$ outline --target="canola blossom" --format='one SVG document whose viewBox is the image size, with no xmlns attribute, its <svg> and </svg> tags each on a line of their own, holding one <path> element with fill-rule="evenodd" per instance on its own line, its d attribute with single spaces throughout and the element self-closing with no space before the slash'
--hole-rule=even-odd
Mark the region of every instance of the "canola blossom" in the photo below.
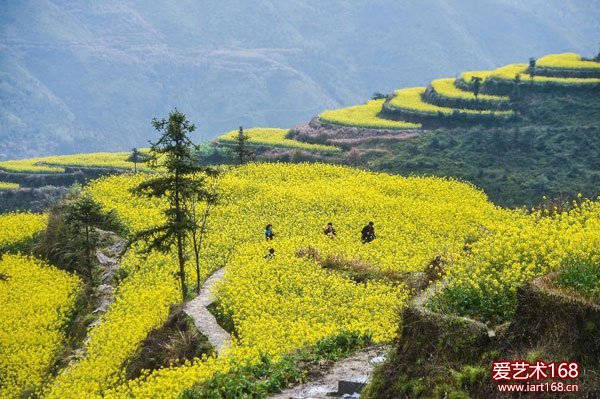
<svg viewBox="0 0 600 399">
<path fill-rule="evenodd" d="M 157 254 L 153 254 L 144 259 L 137 257 L 134 251 L 123 260 L 123 267 L 131 274 L 118 288 L 115 301 L 101 319 L 101 323 L 90 330 L 88 334 L 88 341 L 85 347 L 85 357 L 62 371 L 46 390 L 44 397 L 51 398 L 85 398 L 99 397 L 103 391 L 124 381 L 123 367 L 134 354 L 143 340 L 152 329 L 160 327 L 169 313 L 169 306 L 179 299 L 176 282 L 166 264 L 170 261 L 167 257 Z"/>
<path fill-rule="evenodd" d="M 501 223 L 497 229 L 491 231 L 482 239 L 472 244 L 468 253 L 455 259 L 446 277 L 447 287 L 441 291 L 439 296 L 434 302 L 440 309 L 474 317 L 493 322 L 503 322 L 516 310 L 516 290 L 523 283 L 534 278 L 575 264 L 581 267 L 594 267 L 600 260 L 600 202 L 585 201 L 570 211 L 550 216 L 541 212 L 517 217 L 509 223 Z"/>
<path fill-rule="evenodd" d="M 17 183 L 4 182 L 0 181 L 0 191 L 3 190 L 18 190 L 20 187 L 21 186 Z"/>
<path fill-rule="evenodd" d="M 319 115 L 321 121 L 338 125 L 347 126 L 353 126 L 377 129 L 418 129 L 422 126 L 417 123 L 384 119 L 378 116 L 386 99 L 379 99 L 377 100 L 372 100 L 363 105 L 354 106 L 335 110 L 327 110 Z"/>
<path fill-rule="evenodd" d="M 0 356 L 0 397 L 8 399 L 39 393 L 42 386 L 48 379 L 55 363 L 59 358 L 59 353 L 64 343 L 64 328 L 74 307 L 76 299 L 81 287 L 79 279 L 67 273 L 28 256 L 4 254 L 0 260 Z"/>
<path fill-rule="evenodd" d="M 582 60 L 582 58 L 579 54 L 571 53 L 564 53 L 560 54 L 552 54 L 539 58 L 536 63 L 537 67 L 558 69 L 589 70 L 600 71 L 600 62 L 594 61 Z"/>
<path fill-rule="evenodd" d="M 508 117 L 515 113 L 509 110 L 505 111 L 491 110 L 477 110 L 471 109 L 443 107 L 425 102 L 422 97 L 426 89 L 425 87 L 417 87 L 413 88 L 396 90 L 394 98 L 389 103 L 390 108 L 411 113 L 436 115 L 441 114 L 447 116 L 451 115 L 455 113 L 473 115 L 489 115 L 501 117 Z"/>
<path fill-rule="evenodd" d="M 455 85 L 455 78 L 447 78 L 445 79 L 437 79 L 431 82 L 431 86 L 436 93 L 444 97 L 452 99 L 457 99 L 475 101 L 479 100 L 497 103 L 505 103 L 511 99 L 507 96 L 501 96 L 485 94 L 479 94 L 476 98 L 473 92 L 462 90 Z"/>
<path fill-rule="evenodd" d="M 487 79 L 493 71 L 468 71 L 460 74 L 460 79 L 461 79 L 467 83 L 472 82 L 470 81 L 474 78 L 479 78 L 483 80 Z"/>
<path fill-rule="evenodd" d="M 8 172 L 23 173 L 60 173 L 64 172 L 66 167 L 101 168 L 129 169 L 134 169 L 134 163 L 127 160 L 131 156 L 131 152 L 121 152 L 113 153 L 105 152 L 103 153 L 95 153 L 53 156 L 37 158 L 32 158 L 20 160 L 13 160 L 0 162 L 0 169 Z M 141 152 L 146 152 L 146 149 L 142 149 Z M 138 165 L 139 168 L 144 165 Z"/>
<path fill-rule="evenodd" d="M 37 214 L 25 212 L 9 213 L 0 215 L 0 251 L 7 248 L 15 247 L 19 248 L 24 244 L 46 228 L 47 219 L 47 215 L 43 214 Z"/>
<path fill-rule="evenodd" d="M 330 153 L 340 152 L 341 151 L 338 147 L 327 145 L 306 143 L 291 139 L 286 138 L 286 136 L 289 131 L 288 129 L 266 128 L 252 128 L 244 131 L 249 137 L 248 143 L 252 145 L 262 145 L 311 151 Z M 234 143 L 239 131 L 235 130 L 223 135 L 217 138 L 217 141 L 227 143 Z"/>
<path fill-rule="evenodd" d="M 226 266 L 225 282 L 214 293 L 235 322 L 239 335 L 229 352 L 218 358 L 203 359 L 151 373 L 133 381 L 125 381 L 121 370 L 146 335 L 166 319 L 169 305 L 178 302 L 175 257 L 154 254 L 146 258 L 133 247 L 122 264 L 129 276 L 119 288 L 115 303 L 91 333 L 86 357 L 60 374 L 48 389 L 47 397 L 99 397 L 175 398 L 182 390 L 228 369 L 234 364 L 252 364 L 262 353 L 276 357 L 345 330 L 371 334 L 377 342 L 388 341 L 396 335 L 399 311 L 406 303 L 408 292 L 403 286 L 382 281 L 358 284 L 336 273 L 325 270 L 317 261 L 297 256 L 299 249 L 314 247 L 324 257 L 333 253 L 349 260 L 359 260 L 374 273 L 393 271 L 402 273 L 421 270 L 437 255 L 452 257 L 452 252 L 461 251 L 465 241 L 475 239 L 482 234 L 482 225 L 493 227 L 505 212 L 490 204 L 483 193 L 468 184 L 437 178 L 404 178 L 321 164 L 312 165 L 258 164 L 234 169 L 219 179 L 221 202 L 213 211 L 203 252 L 203 277 L 221 266 Z M 129 190 L 148 176 L 139 174 L 105 177 L 94 182 L 86 188 L 106 209 L 113 209 L 132 232 L 160 223 L 163 203 L 132 196 Z M 378 239 L 368 245 L 360 244 L 360 229 L 371 218 L 377 222 Z M 266 223 L 273 223 L 278 234 L 274 242 L 265 242 L 262 230 Z M 339 231 L 336 240 L 326 238 L 321 229 L 331 219 Z M 268 262 L 263 256 L 271 245 L 276 249 L 276 258 Z M 193 275 L 193 265 L 188 263 L 188 275 Z"/>
<path fill-rule="evenodd" d="M 0 170 L 7 172 L 16 173 L 50 174 L 53 173 L 62 173 L 66 170 L 62 167 L 46 165 L 42 163 L 43 158 L 27 158 L 29 159 L 16 160 L 0 161 Z"/>
<path fill-rule="evenodd" d="M 488 79 L 508 80 L 513 81 L 517 75 L 520 75 L 523 82 L 530 82 L 532 80 L 527 71 L 528 65 L 526 64 L 512 64 L 497 69 L 490 75 Z M 533 79 L 533 83 L 546 84 L 544 83 L 552 84 L 580 86 L 583 85 L 596 84 L 600 83 L 600 78 L 571 78 L 555 77 L 534 75 Z"/>
<path fill-rule="evenodd" d="M 61 371 L 55 379 L 48 379 L 41 396 L 53 398 L 176 398 L 183 390 L 240 365 L 251 365 L 267 353 L 276 361 L 288 353 L 346 330 L 371 335 L 376 343 L 394 339 L 402 310 L 411 294 L 402 283 L 379 278 L 358 284 L 339 272 L 327 270 L 320 261 L 332 256 L 375 276 L 401 276 L 423 271 L 438 256 L 444 263 L 445 288 L 441 289 L 431 305 L 440 310 L 455 312 L 495 322 L 514 310 L 516 288 L 527 280 L 573 264 L 594 265 L 600 261 L 600 204 L 588 200 L 570 212 L 554 215 L 507 210 L 496 207 L 474 186 L 449 179 L 391 176 L 337 166 L 318 164 L 254 164 L 232 169 L 212 182 L 220 191 L 220 201 L 212 212 L 201 257 L 203 280 L 215 269 L 226 267 L 225 277 L 213 294 L 234 322 L 238 334 L 229 348 L 218 357 L 204 358 L 143 374 L 135 380 L 126 380 L 124 369 L 150 331 L 161 326 L 167 318 L 170 306 L 180 301 L 175 254 L 142 253 L 143 243 L 132 246 L 120 264 L 126 276 L 116 291 L 116 301 L 89 334 L 84 357 Z M 105 177 L 91 183 L 85 189 L 108 210 L 114 210 L 131 234 L 161 223 L 164 201 L 133 196 L 129 190 L 151 176 L 142 173 Z M 360 242 L 360 228 L 371 219 L 375 222 L 377 238 L 367 245 Z M 334 240 L 323 235 L 323 227 L 331 220 L 339 233 Z M 274 224 L 276 239 L 266 242 L 262 231 L 267 223 Z M 275 248 L 275 257 L 269 260 L 264 257 L 270 247 Z M 193 262 L 187 262 L 187 276 L 194 276 Z M 305 257 L 306 253 L 320 254 L 316 257 Z M 194 278 L 190 278 L 187 283 L 193 288 Z"/>
</svg>

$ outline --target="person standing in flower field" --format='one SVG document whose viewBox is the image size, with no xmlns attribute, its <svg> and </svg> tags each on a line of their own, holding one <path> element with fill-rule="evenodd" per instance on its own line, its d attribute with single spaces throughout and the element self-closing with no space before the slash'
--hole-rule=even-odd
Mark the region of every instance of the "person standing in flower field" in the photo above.
<svg viewBox="0 0 600 399">
<path fill-rule="evenodd" d="M 268 224 L 265 228 L 265 236 L 266 240 L 272 240 L 275 236 L 275 231 L 274 233 L 272 224 Z"/>
<path fill-rule="evenodd" d="M 275 256 L 275 250 L 274 248 L 270 248 L 268 254 L 267 253 L 264 257 L 265 259 L 270 260 L 274 258 Z"/>
<path fill-rule="evenodd" d="M 374 226 L 374 222 L 370 221 L 365 227 L 364 226 L 361 232 L 361 240 L 363 244 L 371 242 L 376 238 Z"/>
<path fill-rule="evenodd" d="M 329 222 L 324 230 L 324 234 L 330 238 L 335 238 L 337 234 L 336 235 L 336 231 L 333 226 L 332 222 Z"/>
</svg>

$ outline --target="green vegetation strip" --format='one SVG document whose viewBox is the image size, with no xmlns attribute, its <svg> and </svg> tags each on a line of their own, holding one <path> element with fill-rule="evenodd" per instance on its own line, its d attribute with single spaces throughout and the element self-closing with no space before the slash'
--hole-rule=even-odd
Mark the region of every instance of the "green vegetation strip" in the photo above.
<svg viewBox="0 0 600 399">
<path fill-rule="evenodd" d="M 179 398 L 184 399 L 233 398 L 262 398 L 269 394 L 278 393 L 289 385 L 303 383 L 308 379 L 310 368 L 316 368 L 322 360 L 335 361 L 347 356 L 356 350 L 371 344 L 371 337 L 348 332 L 343 332 L 335 336 L 320 341 L 313 347 L 304 349 L 288 355 L 277 361 L 268 356 L 263 356 L 258 364 L 234 366 L 229 372 L 218 374 L 211 379 L 195 387 L 183 391 Z"/>
</svg>

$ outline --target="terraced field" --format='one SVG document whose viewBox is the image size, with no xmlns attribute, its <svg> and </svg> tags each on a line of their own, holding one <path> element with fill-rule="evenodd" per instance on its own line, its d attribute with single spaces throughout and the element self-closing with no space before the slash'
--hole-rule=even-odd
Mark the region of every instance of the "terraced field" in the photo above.
<svg viewBox="0 0 600 399">
<path fill-rule="evenodd" d="M 514 81 L 518 75 L 522 81 L 529 81 L 526 83 L 532 83 L 535 85 L 544 85 L 542 84 L 558 85 L 568 87 L 576 87 L 596 85 L 600 84 L 600 78 L 585 78 L 567 77 L 545 76 L 535 75 L 531 77 L 528 72 L 528 64 L 511 64 L 497 69 L 490 74 L 488 80 Z"/>
<path fill-rule="evenodd" d="M 594 89 L 600 87 L 600 62 L 583 59 L 580 55 L 572 53 L 546 55 L 540 58 L 532 72 L 527 64 L 510 64 L 491 71 L 470 71 L 462 73 L 457 79 L 451 78 L 436 79 L 427 87 L 406 88 L 397 90 L 391 98 L 371 101 L 364 105 L 323 112 L 319 117 L 322 122 L 348 126 L 365 127 L 373 129 L 400 129 L 426 127 L 433 121 L 445 122 L 451 119 L 465 123 L 475 122 L 482 119 L 491 120 L 508 120 L 517 113 L 511 108 L 511 96 L 524 91 L 548 87 L 565 89 L 574 88 Z"/>
<path fill-rule="evenodd" d="M 59 173 L 63 173 L 67 167 L 93 168 L 109 168 L 129 170 L 134 168 L 135 164 L 127 159 L 131 156 L 131 152 L 122 152 L 112 153 L 107 152 L 103 153 L 97 153 L 66 155 L 24 159 L 22 160 L 12 160 L 0 162 L 0 170 L 15 173 L 32 173 L 36 174 Z"/>
<path fill-rule="evenodd" d="M 235 376 L 242 367 L 256 369 L 255 379 L 261 379 L 273 371 L 264 368 L 265 359 L 276 365 L 293 352 L 350 333 L 369 337 L 377 344 L 396 339 L 401 312 L 411 296 L 410 288 L 402 282 L 405 276 L 424 273 L 437 260 L 444 263 L 444 281 L 430 305 L 435 309 L 501 323 L 516 311 L 516 290 L 532 278 L 577 265 L 593 272 L 599 256 L 600 234 L 600 203 L 581 199 L 569 212 L 551 214 L 544 210 L 531 213 L 497 207 L 477 187 L 449 179 L 426 177 L 402 177 L 325 164 L 254 164 L 232 169 L 216 179 L 222 199 L 213 210 L 204 244 L 202 278 L 225 266 L 225 276 L 213 293 L 238 332 L 229 349 L 219 354 L 144 372 L 137 378 L 128 378 L 125 370 L 151 332 L 167 322 L 170 306 L 180 302 L 175 253 L 147 252 L 143 241 L 130 247 L 120 264 L 124 276 L 115 292 L 116 298 L 98 323 L 89 329 L 83 356 L 53 375 L 53 360 L 65 345 L 64 327 L 82 287 L 79 279 L 29 256 L 5 254 L 0 261 L 0 297 L 3 305 L 0 309 L 0 398 L 21 398 L 33 391 L 38 398 L 112 398 L 175 399 L 202 384 L 226 384 L 218 376 Z M 89 184 L 84 190 L 119 218 L 130 235 L 161 224 L 167 200 L 137 197 L 130 190 L 153 176 L 141 173 L 106 176 Z M 1 217 L 0 222 L 27 234 L 7 234 L 4 228 L 0 232 L 11 245 L 29 238 L 46 225 L 43 215 L 15 214 Z M 377 239 L 367 244 L 360 243 L 360 229 L 371 217 L 377 224 Z M 331 265 L 335 261 L 351 270 L 371 273 L 371 279 L 359 283 Z M 278 235 L 271 241 L 265 241 L 261 227 L 272 222 Z M 322 234 L 327 220 L 334 223 L 338 233 L 334 239 Z M 271 246 L 277 253 L 272 259 L 264 256 Z M 186 271 L 192 275 L 194 266 L 188 263 Z M 190 242 L 185 249 L 191 255 Z"/>
<path fill-rule="evenodd" d="M 437 115 L 448 116 L 456 114 L 465 114 L 477 116 L 480 115 L 506 117 L 513 115 L 513 111 L 479 110 L 464 108 L 458 108 L 444 107 L 429 103 L 423 99 L 423 95 L 426 91 L 426 87 L 416 87 L 414 88 L 402 89 L 395 92 L 394 98 L 390 101 L 388 105 L 390 109 L 418 115 Z"/>
<path fill-rule="evenodd" d="M 585 70 L 589 70 L 600 71 L 600 62 L 587 60 L 583 60 L 580 55 L 573 53 L 564 53 L 562 54 L 553 54 L 545 56 L 537 60 L 536 66 L 544 68 L 564 69 Z"/>
<path fill-rule="evenodd" d="M 511 99 L 507 96 L 499 96 L 484 94 L 479 94 L 477 97 L 474 92 L 462 90 L 455 85 L 455 78 L 447 78 L 445 79 L 439 79 L 432 81 L 431 88 L 438 94 L 448 98 L 475 101 L 479 100 L 492 102 L 505 103 Z"/>
<path fill-rule="evenodd" d="M 17 183 L 4 182 L 0 181 L 0 190 L 16 190 L 20 188 L 20 185 Z"/>
<path fill-rule="evenodd" d="M 286 136 L 289 131 L 288 129 L 266 128 L 252 128 L 244 131 L 249 137 L 248 143 L 251 145 L 260 146 L 268 146 L 293 149 L 297 149 L 325 153 L 331 153 L 340 152 L 340 149 L 334 146 L 306 143 L 287 138 Z M 230 144 L 235 142 L 236 137 L 238 134 L 238 130 L 233 130 L 217 138 L 218 142 Z"/>
<path fill-rule="evenodd" d="M 600 62 L 583 59 L 579 54 L 566 53 L 547 55 L 539 59 L 531 75 L 528 64 L 510 64 L 491 71 L 466 71 L 457 78 L 434 79 L 428 87 L 417 87 L 400 89 L 387 98 L 371 100 L 364 104 L 333 110 L 326 110 L 319 115 L 319 119 L 323 124 L 373 129 L 372 135 L 377 135 L 377 130 L 416 130 L 433 126 L 443 125 L 449 121 L 466 124 L 490 121 L 510 122 L 518 113 L 514 110 L 511 97 L 521 92 L 546 88 L 595 90 L 600 88 Z M 13 173 L 44 174 L 64 173 L 66 168 L 109 168 L 121 170 L 131 170 L 136 166 L 129 160 L 131 152 L 67 155 L 0 162 L 0 171 Z M 300 150 L 324 154 L 341 153 L 341 149 L 333 145 L 310 143 L 288 138 L 288 129 L 264 128 L 247 129 L 250 145 L 266 148 L 271 147 Z M 218 143 L 230 145 L 234 142 L 237 131 L 233 130 L 217 138 Z M 15 189 L 14 185 L 0 184 L 0 190 Z"/>
<path fill-rule="evenodd" d="M 421 127 L 421 124 L 408 122 L 385 119 L 378 116 L 385 101 L 383 98 L 376 100 L 372 100 L 363 105 L 354 106 L 335 110 L 328 110 L 323 112 L 320 116 L 321 121 L 344 126 L 353 126 L 377 129 L 416 129 Z"/>
</svg>

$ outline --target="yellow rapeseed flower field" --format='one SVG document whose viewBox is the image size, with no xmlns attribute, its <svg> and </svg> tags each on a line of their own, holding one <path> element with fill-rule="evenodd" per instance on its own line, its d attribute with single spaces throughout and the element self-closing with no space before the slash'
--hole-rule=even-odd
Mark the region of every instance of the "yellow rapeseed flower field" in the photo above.
<svg viewBox="0 0 600 399">
<path fill-rule="evenodd" d="M 425 87 L 416 87 L 412 88 L 396 90 L 394 98 L 390 101 L 389 106 L 394 109 L 416 113 L 436 115 L 440 114 L 448 116 L 454 113 L 459 113 L 471 115 L 492 115 L 500 117 L 507 117 L 512 115 L 515 113 L 509 110 L 505 111 L 491 110 L 480 110 L 444 107 L 428 103 L 422 100 L 422 96 L 426 89 Z"/>
<path fill-rule="evenodd" d="M 38 260 L 25 256 L 4 254 L 0 259 L 0 398 L 19 398 L 38 393 L 50 374 L 64 342 L 64 327 L 74 306 L 80 287 L 79 279 L 65 272 L 49 266 Z"/>
<path fill-rule="evenodd" d="M 20 187 L 21 186 L 17 183 L 4 182 L 0 181 L 0 190 L 18 190 Z"/>
<path fill-rule="evenodd" d="M 127 160 L 132 152 L 122 152 L 112 153 L 106 152 L 104 153 L 93 153 L 55 156 L 4 161 L 0 162 L 0 169 L 8 172 L 23 173 L 61 173 L 65 171 L 65 167 L 111 168 L 128 170 L 134 168 L 134 164 Z M 146 149 L 141 149 L 142 152 L 146 152 Z"/>
<path fill-rule="evenodd" d="M 517 75 L 520 75 L 522 81 L 531 81 L 531 79 L 527 72 L 528 64 L 512 64 L 497 69 L 489 75 L 488 79 L 510 80 L 510 81 L 514 80 Z M 533 76 L 533 83 L 538 83 L 542 84 L 546 83 L 564 85 L 581 85 L 596 84 L 600 83 L 600 78 L 568 78 L 544 76 Z"/>
<path fill-rule="evenodd" d="M 571 53 L 563 53 L 561 54 L 552 54 L 539 58 L 536 63 L 537 67 L 561 69 L 586 70 L 593 70 L 600 71 L 600 62 L 583 60 L 579 54 Z"/>
<path fill-rule="evenodd" d="M 19 245 L 29 240 L 46 228 L 47 219 L 47 215 L 43 214 L 37 214 L 25 212 L 20 212 L 16 213 L 8 213 L 0 215 L 0 251 L 4 248 L 8 248 Z"/>
<path fill-rule="evenodd" d="M 210 182 L 219 188 L 220 202 L 212 211 L 202 255 L 202 278 L 225 266 L 225 277 L 213 293 L 234 322 L 238 334 L 229 348 L 218 357 L 205 358 L 143 374 L 139 379 L 127 381 L 123 370 L 150 331 L 165 323 L 170 306 L 180 301 L 175 254 L 143 253 L 143 243 L 133 245 L 120 264 L 126 276 L 116 291 L 116 301 L 89 334 L 84 357 L 62 371 L 43 388 L 42 398 L 177 398 L 181 391 L 238 365 L 251 365 L 266 353 L 276 360 L 290 352 L 344 331 L 370 334 L 377 343 L 394 339 L 402 310 L 411 293 L 402 282 L 378 278 L 359 284 L 342 274 L 326 269 L 319 259 L 304 256 L 307 252 L 318 253 L 321 260 L 331 256 L 374 276 L 400 276 L 422 271 L 438 256 L 444 261 L 444 275 L 447 285 L 431 306 L 496 322 L 514 310 L 515 289 L 525 281 L 573 262 L 599 262 L 600 239 L 600 204 L 587 201 L 569 212 L 553 215 L 501 209 L 488 202 L 485 194 L 471 185 L 449 179 L 393 176 L 325 164 L 253 164 L 232 169 Z M 129 190 L 151 176 L 142 173 L 105 177 L 91 183 L 85 189 L 108 210 L 114 210 L 131 234 L 161 223 L 164 201 L 133 196 Z M 374 221 L 377 238 L 367 245 L 360 242 L 360 229 L 370 220 Z M 322 231 L 328 221 L 337 229 L 337 237 L 330 239 Z M 275 240 L 265 241 L 264 227 L 271 223 L 276 233 Z M 275 258 L 264 259 L 270 247 L 275 249 Z M 193 276 L 193 264 L 188 261 L 188 276 Z M 187 281 L 193 287 L 193 277 Z"/>
<path fill-rule="evenodd" d="M 65 171 L 64 167 L 51 166 L 40 163 L 44 158 L 27 158 L 29 159 L 16 160 L 0 161 L 0 169 L 7 172 L 18 173 L 31 173 L 38 174 L 57 173 L 61 173 Z"/>
<path fill-rule="evenodd" d="M 90 330 L 88 334 L 89 341 L 85 347 L 86 354 L 84 358 L 63 370 L 46 390 L 44 397 L 53 398 L 87 398 L 98 397 L 105 389 L 123 383 L 122 367 L 134 355 L 140 344 L 150 331 L 163 323 L 168 315 L 170 306 L 178 300 L 178 288 L 171 274 L 170 259 L 155 253 L 144 259 L 137 257 L 133 250 L 124 261 L 123 267 L 131 274 L 118 288 L 115 302 L 103 316 L 100 324 Z"/>
<path fill-rule="evenodd" d="M 507 213 L 488 203 L 484 194 L 468 184 L 437 178 L 404 178 L 328 165 L 308 165 L 262 164 L 233 169 L 218 180 L 222 201 L 213 213 L 203 257 L 204 275 L 221 266 L 227 267 L 225 279 L 215 294 L 235 321 L 239 336 L 228 353 L 217 359 L 207 359 L 160 371 L 127 383 L 120 371 L 147 333 L 166 318 L 169 305 L 178 301 L 175 258 L 154 254 L 146 258 L 134 248 L 128 254 L 123 265 L 129 277 L 119 288 L 115 305 L 109 309 L 101 324 L 92 331 L 85 358 L 62 373 L 49 387 L 46 396 L 54 398 L 97 397 L 102 393 L 107 397 L 174 398 L 182 390 L 236 363 L 252 363 L 263 353 L 276 357 L 344 330 L 368 333 L 378 342 L 391 340 L 396 334 L 400 307 L 405 305 L 409 293 L 404 286 L 383 281 L 357 284 L 340 275 L 326 271 L 316 261 L 296 256 L 299 250 L 312 246 L 324 256 L 335 254 L 350 260 L 359 260 L 374 273 L 389 271 L 408 272 L 421 270 L 437 255 L 452 257 L 452 252 L 461 252 L 464 240 L 473 240 L 485 233 L 481 226 L 493 227 Z M 140 174 L 108 177 L 92 183 L 87 190 L 108 209 L 114 209 L 132 232 L 160 222 L 163 204 L 132 196 L 129 190 L 148 176 Z M 378 238 L 367 246 L 360 243 L 360 228 L 371 219 L 376 223 Z M 322 228 L 331 220 L 338 230 L 338 237 L 332 241 L 323 234 Z M 264 241 L 263 228 L 268 223 L 274 224 L 277 237 L 271 242 Z M 263 257 L 270 247 L 276 248 L 276 258 L 268 262 Z"/>
<path fill-rule="evenodd" d="M 264 128 L 252 128 L 244 131 L 249 137 L 248 143 L 252 145 L 263 145 L 320 152 L 338 152 L 342 151 L 338 147 L 327 145 L 306 143 L 291 139 L 285 138 L 290 129 Z M 233 130 L 217 138 L 217 141 L 229 143 L 235 142 L 235 139 L 238 134 L 238 130 Z"/>
<path fill-rule="evenodd" d="M 455 86 L 455 78 L 447 78 L 445 79 L 437 79 L 432 81 L 431 85 L 435 92 L 442 96 L 452 99 L 458 99 L 475 101 L 480 100 L 498 103 L 504 103 L 511 99 L 507 96 L 500 96 L 485 94 L 479 94 L 477 98 L 475 96 L 473 92 L 462 90 Z"/>
<path fill-rule="evenodd" d="M 472 78 L 477 77 L 483 80 L 487 79 L 489 76 L 493 71 L 469 71 L 461 73 L 460 76 L 461 79 L 468 83 L 471 82 Z"/>
<path fill-rule="evenodd" d="M 582 267 L 596 265 L 600 262 L 600 202 L 585 201 L 570 211 L 550 216 L 541 212 L 517 218 L 509 223 L 503 223 L 469 248 L 469 253 L 456 258 L 446 277 L 447 286 L 434 302 L 444 310 L 449 310 L 494 322 L 503 322 L 515 311 L 516 303 L 515 293 L 518 287 L 528 280 L 561 269 L 570 264 L 577 264 Z"/>
<path fill-rule="evenodd" d="M 411 122 L 399 121 L 384 119 L 377 116 L 381 111 L 385 99 L 380 99 L 376 100 L 372 100 L 363 105 L 354 106 L 335 110 L 326 110 L 318 116 L 324 122 L 346 126 L 353 126 L 377 129 L 416 129 L 421 128 L 420 124 Z"/>
</svg>

